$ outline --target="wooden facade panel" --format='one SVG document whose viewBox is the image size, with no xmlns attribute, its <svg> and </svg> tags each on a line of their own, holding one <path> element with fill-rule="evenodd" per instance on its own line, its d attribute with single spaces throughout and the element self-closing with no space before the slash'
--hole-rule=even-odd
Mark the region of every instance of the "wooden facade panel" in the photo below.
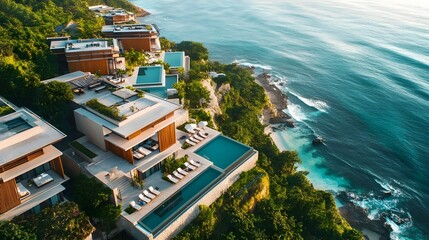
<svg viewBox="0 0 429 240">
<path fill-rule="evenodd" d="M 111 151 L 114 154 L 124 159 L 130 163 L 134 165 L 134 159 L 132 153 L 132 149 L 130 149 L 127 151 L 124 150 L 111 143 L 107 141 L 105 141 L 106 146 L 107 150 Z"/>
<path fill-rule="evenodd" d="M 171 146 L 175 144 L 176 140 L 176 136 L 175 123 L 172 123 L 164 128 L 158 132 L 158 137 L 160 153 L 161 152 L 165 150 Z"/>
<path fill-rule="evenodd" d="M 167 115 L 153 122 L 149 125 L 145 126 L 144 128 L 140 129 L 137 131 L 131 134 L 125 139 L 130 140 L 135 137 L 136 137 L 143 132 L 153 127 L 158 124 L 167 119 L 170 114 Z M 174 116 L 174 113 L 173 114 Z"/>
<path fill-rule="evenodd" d="M 15 179 L 11 179 L 10 181 L 4 182 L 0 184 L 0 214 L 4 213 L 9 210 L 17 206 L 21 203 L 20 200 L 18 193 L 16 184 Z"/>
<path fill-rule="evenodd" d="M 55 159 L 51 161 L 50 160 L 50 165 L 53 170 L 57 173 L 64 178 L 65 176 L 62 164 L 62 161 L 60 157 L 59 157 Z"/>
<path fill-rule="evenodd" d="M 82 61 L 76 62 L 68 62 L 69 72 L 79 71 L 95 73 L 98 72 L 103 75 L 108 75 L 109 73 L 109 69 L 108 60 L 104 59 L 99 60 Z"/>
<path fill-rule="evenodd" d="M 150 38 L 137 38 L 135 39 L 121 39 L 121 41 L 122 45 L 125 50 L 129 50 L 133 49 L 137 51 L 142 51 L 142 50 L 146 51 L 150 51 L 151 49 L 151 47 Z"/>
<path fill-rule="evenodd" d="M 44 154 L 44 153 L 43 149 L 40 149 L 36 151 L 32 153 L 31 153 L 27 156 L 29 161 L 30 160 L 31 160 L 40 156 Z"/>
</svg>

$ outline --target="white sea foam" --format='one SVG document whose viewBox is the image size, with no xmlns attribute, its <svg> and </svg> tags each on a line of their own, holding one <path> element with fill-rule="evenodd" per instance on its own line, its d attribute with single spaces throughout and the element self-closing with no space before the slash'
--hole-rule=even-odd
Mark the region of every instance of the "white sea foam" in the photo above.
<svg viewBox="0 0 429 240">
<path fill-rule="evenodd" d="M 272 70 L 272 67 L 268 65 L 266 65 L 255 63 L 248 62 L 246 59 L 237 59 L 232 62 L 241 66 L 249 67 L 253 67 L 258 68 L 265 70 Z"/>
<path fill-rule="evenodd" d="M 306 120 L 307 120 L 307 118 L 304 112 L 301 107 L 299 105 L 288 102 L 288 107 L 286 113 L 287 113 L 295 120 L 300 122 Z"/>
<path fill-rule="evenodd" d="M 329 108 L 328 104 L 325 102 L 320 100 L 316 100 L 303 97 L 296 93 L 289 91 L 289 93 L 293 95 L 303 102 L 305 104 L 308 106 L 315 108 L 320 111 L 323 112 L 327 112 L 327 111 Z"/>
</svg>

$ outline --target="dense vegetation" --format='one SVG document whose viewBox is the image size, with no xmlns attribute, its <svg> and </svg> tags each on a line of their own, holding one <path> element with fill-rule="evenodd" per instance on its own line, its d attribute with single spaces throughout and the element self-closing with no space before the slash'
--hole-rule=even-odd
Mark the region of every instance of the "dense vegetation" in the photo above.
<svg viewBox="0 0 429 240">
<path fill-rule="evenodd" d="M 52 207 L 48 207 L 42 210 L 42 212 L 36 215 L 28 216 L 21 215 L 13 220 L 19 227 L 9 224 L 14 228 L 10 229 L 5 229 L 5 232 L 9 232 L 7 236 L 17 235 L 17 239 L 36 239 L 43 240 L 47 239 L 70 240 L 79 240 L 84 239 L 92 233 L 95 229 L 91 224 L 88 217 L 82 212 L 81 212 L 76 204 L 72 202 L 64 202 L 66 203 L 56 205 Z M 2 224 L 0 224 L 0 228 L 3 228 Z M 11 239 L 9 238 L 0 238 L 3 239 Z"/>
<path fill-rule="evenodd" d="M 296 165 L 301 161 L 296 151 L 279 152 L 268 136 L 264 134 L 264 127 L 259 120 L 258 116 L 269 101 L 263 89 L 256 83 L 251 71 L 233 64 L 226 65 L 216 62 L 206 62 L 207 49 L 201 50 L 201 44 L 189 42 L 181 45 L 183 50 L 198 57 L 192 63 L 188 79 L 182 82 L 185 98 L 190 97 L 188 88 L 195 89 L 197 84 L 207 77 L 207 71 L 213 71 L 225 73 L 226 77 L 219 77 L 214 79 L 218 86 L 229 83 L 230 89 L 223 95 L 220 106 L 222 113 L 215 118 L 216 123 L 224 134 L 253 147 L 260 152 L 256 168 L 241 175 L 240 180 L 233 185 L 222 197 L 209 207 L 201 206 L 201 212 L 197 219 L 175 239 L 362 239 L 362 235 L 348 224 L 338 213 L 333 196 L 328 192 L 316 190 L 305 176 L 305 172 L 296 172 Z M 203 106 L 193 103 L 188 99 L 189 107 L 195 108 Z M 170 47 L 174 45 L 167 40 L 163 40 L 163 44 Z M 193 109 L 192 112 L 205 111 L 202 109 Z"/>
</svg>

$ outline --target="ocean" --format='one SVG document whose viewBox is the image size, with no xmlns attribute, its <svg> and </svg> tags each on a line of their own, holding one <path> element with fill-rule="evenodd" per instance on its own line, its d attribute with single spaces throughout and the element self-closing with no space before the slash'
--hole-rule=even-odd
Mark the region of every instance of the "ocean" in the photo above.
<svg viewBox="0 0 429 240">
<path fill-rule="evenodd" d="M 234 62 L 270 72 L 273 83 L 278 85 L 288 96 L 288 113 L 296 120 L 297 128 L 276 133 L 276 138 L 281 144 L 283 149 L 297 149 L 304 163 L 299 168 L 310 172 L 308 176 L 317 188 L 332 191 L 348 190 L 356 194 L 355 203 L 368 209 L 370 219 L 386 215 L 393 230 L 391 239 L 428 239 L 429 229 L 429 14 L 429 1 L 383 0 L 334 0 L 320 1 L 312 0 L 232 1 L 220 0 L 216 1 L 130 0 L 153 14 L 139 21 L 158 24 L 162 35 L 176 42 L 187 40 L 202 42 L 209 50 L 211 59 L 227 63 Z M 310 143 L 315 136 L 322 136 L 325 145 L 314 146 Z M 411 220 L 403 224 L 395 223 L 394 215 Z"/>
</svg>

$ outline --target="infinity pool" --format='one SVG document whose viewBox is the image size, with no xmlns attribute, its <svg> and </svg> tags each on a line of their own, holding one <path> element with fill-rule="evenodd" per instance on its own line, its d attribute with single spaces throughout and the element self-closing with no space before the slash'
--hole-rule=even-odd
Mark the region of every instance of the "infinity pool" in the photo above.
<svg viewBox="0 0 429 240">
<path fill-rule="evenodd" d="M 143 67 L 139 67 L 136 83 L 138 85 L 146 86 L 155 85 L 161 85 L 162 83 L 162 78 L 161 80 L 162 72 L 162 67 L 160 66 L 145 66 Z"/>
<path fill-rule="evenodd" d="M 220 172 L 210 167 L 208 169 L 201 173 L 195 178 L 184 186 L 184 187 L 161 204 L 153 211 L 141 219 L 140 218 L 139 224 L 144 228 L 155 235 L 161 229 L 165 226 L 171 221 L 175 214 L 184 209 L 190 201 L 195 200 L 202 193 L 209 188 L 210 184 L 218 177 L 222 174 Z"/>
<path fill-rule="evenodd" d="M 196 151 L 195 153 L 213 162 L 213 164 L 222 169 L 226 169 L 232 164 L 243 156 L 251 150 L 251 148 L 225 136 L 220 135 L 215 138 Z"/>
</svg>

